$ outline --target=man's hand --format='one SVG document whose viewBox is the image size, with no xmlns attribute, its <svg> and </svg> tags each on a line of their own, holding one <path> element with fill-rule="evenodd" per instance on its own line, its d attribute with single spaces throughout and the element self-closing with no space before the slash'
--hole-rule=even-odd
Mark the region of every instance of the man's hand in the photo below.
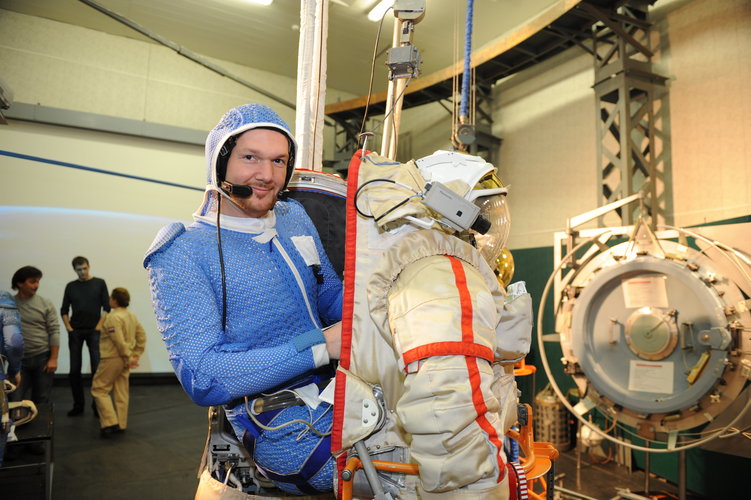
<svg viewBox="0 0 751 500">
<path fill-rule="evenodd" d="M 67 314 L 63 314 L 62 317 L 63 323 L 65 328 L 68 333 L 70 333 L 74 330 L 70 322 Z"/>
<path fill-rule="evenodd" d="M 326 342 L 327 351 L 330 359 L 340 359 L 341 343 L 341 321 L 324 330 L 323 332 Z"/>
<path fill-rule="evenodd" d="M 50 358 L 47 362 L 43 370 L 46 373 L 55 373 L 58 366 L 56 357 L 55 359 Z"/>
<path fill-rule="evenodd" d="M 14 383 L 17 390 L 20 386 L 21 382 L 21 374 L 20 372 L 16 374 L 14 378 Z"/>
<path fill-rule="evenodd" d="M 138 367 L 139 365 L 140 356 L 136 354 L 137 355 L 132 355 L 130 358 L 130 362 L 129 367 L 130 369 L 134 369 Z"/>
</svg>

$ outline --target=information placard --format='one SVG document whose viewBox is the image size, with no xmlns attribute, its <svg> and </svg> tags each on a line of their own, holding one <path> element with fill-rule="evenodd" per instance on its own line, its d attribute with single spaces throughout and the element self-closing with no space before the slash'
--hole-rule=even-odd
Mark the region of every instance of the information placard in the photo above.
<svg viewBox="0 0 751 500">
<path fill-rule="evenodd" d="M 668 303 L 665 276 L 644 276 L 621 281 L 626 308 L 638 308 L 643 307 L 668 308 Z"/>
<path fill-rule="evenodd" d="M 673 394 L 674 390 L 674 362 L 650 362 L 642 360 L 630 360 L 628 390 L 661 394 Z"/>
</svg>

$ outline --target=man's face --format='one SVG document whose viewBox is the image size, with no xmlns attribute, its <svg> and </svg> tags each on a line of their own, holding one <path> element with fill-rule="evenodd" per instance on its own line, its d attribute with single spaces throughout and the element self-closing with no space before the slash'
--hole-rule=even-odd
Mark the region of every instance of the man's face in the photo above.
<svg viewBox="0 0 751 500">
<path fill-rule="evenodd" d="M 85 281 L 89 279 L 89 265 L 85 263 L 78 265 L 74 266 L 74 270 L 76 273 L 80 281 Z"/>
<path fill-rule="evenodd" d="M 39 287 L 41 278 L 37 277 L 31 277 L 33 278 L 28 278 L 24 281 L 16 284 L 20 296 L 24 298 L 29 298 L 33 297 L 36 293 Z"/>
<path fill-rule="evenodd" d="M 238 139 L 228 161 L 226 176 L 228 182 L 252 187 L 253 193 L 249 198 L 240 198 L 233 195 L 232 199 L 241 209 L 228 204 L 225 214 L 234 216 L 259 218 L 265 216 L 273 207 L 277 200 L 277 195 L 283 187 L 285 183 L 289 158 L 289 148 L 287 139 L 282 133 L 266 129 L 253 129 L 242 134 Z"/>
</svg>

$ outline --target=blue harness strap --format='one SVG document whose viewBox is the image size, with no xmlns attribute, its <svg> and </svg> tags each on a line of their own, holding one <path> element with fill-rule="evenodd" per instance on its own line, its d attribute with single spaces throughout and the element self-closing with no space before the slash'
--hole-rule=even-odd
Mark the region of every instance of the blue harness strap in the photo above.
<svg viewBox="0 0 751 500">
<path fill-rule="evenodd" d="M 324 492 L 317 489 L 310 484 L 311 479 L 323 469 L 331 457 L 331 435 L 320 438 L 297 470 L 286 473 L 279 473 L 269 469 L 259 462 L 256 453 L 256 447 L 257 441 L 266 431 L 258 425 L 270 427 L 274 426 L 274 422 L 281 412 L 291 407 L 285 407 L 254 414 L 252 420 L 248 414 L 249 408 L 235 418 L 245 427 L 242 437 L 243 445 L 255 462 L 256 467 L 270 480 L 275 483 L 285 483 L 295 486 L 301 493 L 314 495 Z M 287 387 L 292 389 L 306 385 L 312 382 L 323 386 L 328 377 L 312 376 L 298 380 Z"/>
<path fill-rule="evenodd" d="M 318 473 L 326 464 L 331 455 L 331 436 L 326 436 L 320 440 L 318 444 L 312 451 L 300 469 L 296 472 L 285 474 L 280 474 L 272 471 L 262 466 L 256 462 L 256 466 L 260 469 L 268 479 L 274 482 L 289 483 L 295 485 L 302 493 L 309 494 L 318 494 L 323 492 L 316 489 L 309 484 L 310 479 Z M 246 431 L 243 436 L 243 444 L 253 457 L 255 450 L 255 439 L 250 433 Z"/>
</svg>

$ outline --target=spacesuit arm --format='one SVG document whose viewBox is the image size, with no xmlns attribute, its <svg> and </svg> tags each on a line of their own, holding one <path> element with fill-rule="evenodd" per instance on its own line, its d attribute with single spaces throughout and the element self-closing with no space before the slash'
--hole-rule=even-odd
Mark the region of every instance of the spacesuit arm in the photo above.
<svg viewBox="0 0 751 500">
<path fill-rule="evenodd" d="M 529 353 L 533 323 L 532 300 L 530 295 L 526 290 L 524 282 L 519 282 L 509 285 L 505 301 L 497 307 L 501 320 L 496 329 L 496 360 L 502 364 L 512 364 L 522 359 Z"/>
<path fill-rule="evenodd" d="M 326 343 L 319 328 L 305 332 L 278 346 L 259 348 L 246 343 L 229 343 L 222 328 L 221 303 L 217 299 L 217 284 L 213 284 L 187 251 L 172 246 L 149 255 L 146 262 L 149 275 L 157 324 L 168 351 L 169 359 L 184 389 L 196 404 L 207 406 L 227 403 L 233 399 L 262 392 L 315 368 L 311 346 Z"/>
<path fill-rule="evenodd" d="M 412 456 L 419 466 L 422 488 L 432 492 L 450 491 L 486 479 L 493 484 L 503 472 L 502 444 L 504 424 L 500 405 L 491 388 L 494 378 L 492 366 L 497 316 L 495 303 L 479 271 L 454 257 L 434 256 L 413 263 L 402 271 L 389 296 L 389 321 L 395 350 L 406 372 L 404 392 L 397 404 L 397 413 L 404 428 L 412 437 L 410 449 Z"/>
</svg>

